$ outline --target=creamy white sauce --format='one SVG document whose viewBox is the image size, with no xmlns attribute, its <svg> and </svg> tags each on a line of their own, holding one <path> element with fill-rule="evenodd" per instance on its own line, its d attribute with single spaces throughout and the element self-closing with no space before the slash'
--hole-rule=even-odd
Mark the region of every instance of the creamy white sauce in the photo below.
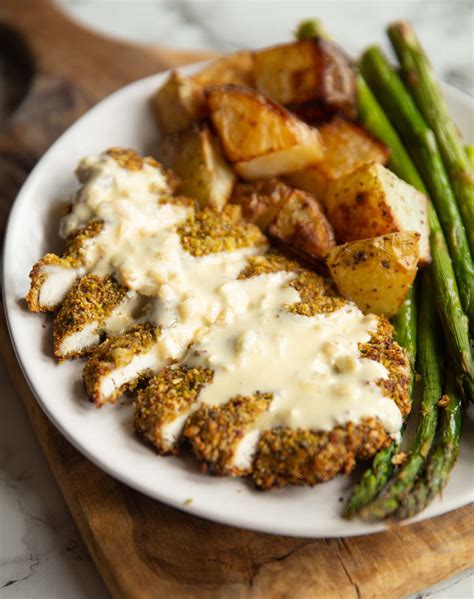
<svg viewBox="0 0 474 599">
<path fill-rule="evenodd" d="M 257 391 L 273 393 L 274 398 L 269 409 L 256 423 L 257 432 L 277 426 L 329 431 L 333 426 L 373 416 L 379 418 L 389 433 L 398 432 L 402 422 L 401 413 L 392 399 L 385 396 L 376 383 L 389 375 L 383 365 L 360 356 L 357 344 L 367 342 L 377 326 L 376 316 L 366 316 L 351 302 L 335 313 L 321 314 L 310 318 L 288 313 L 283 306 L 300 301 L 299 293 L 288 284 L 295 274 L 281 272 L 236 281 L 250 255 L 265 252 L 264 248 L 252 248 L 195 258 L 183 250 L 176 228 L 192 214 L 192 208 L 158 202 L 168 191 L 166 181 L 160 170 L 146 163 L 141 171 L 126 171 L 107 155 L 82 160 L 77 173 L 83 186 L 76 195 L 72 211 L 61 223 L 62 235 L 68 235 L 93 219 L 104 220 L 104 228 L 98 236 L 88 241 L 82 251 L 85 270 L 101 275 L 112 274 L 131 290 L 126 299 L 105 322 L 106 331 L 116 333 L 125 329 L 128 322 L 149 321 L 161 327 L 162 331 L 155 347 L 105 377 L 101 390 L 104 398 L 145 368 L 156 371 L 171 360 L 181 360 L 184 365 L 213 368 L 214 381 L 202 390 L 197 402 L 220 406 L 236 395 L 254 395 Z M 238 463 L 248 461 L 258 439 L 258 432 L 249 435 L 236 457 Z M 181 416 L 166 432 L 170 442 L 179 434 L 185 419 Z M 150 298 L 146 310 L 139 309 L 142 296 Z"/>
<path fill-rule="evenodd" d="M 160 204 L 160 200 L 167 191 L 166 180 L 160 169 L 145 163 L 139 171 L 124 170 L 111 156 L 102 155 L 97 158 L 82 159 L 77 172 L 83 185 L 75 196 L 72 212 L 61 220 L 60 233 L 66 237 L 93 219 L 104 221 L 104 227 L 99 235 L 86 241 L 81 251 L 84 264 L 90 273 L 100 275 L 114 273 L 120 283 L 144 295 L 156 295 L 160 287 L 173 273 L 173 262 L 172 247 L 179 247 L 179 239 L 175 231 L 176 226 L 184 222 L 192 213 L 192 209 L 182 205 Z"/>
<path fill-rule="evenodd" d="M 127 328 L 127 323 L 146 320 L 162 327 L 162 333 L 155 347 L 157 369 L 171 359 L 179 359 L 199 332 L 218 320 L 230 322 L 236 309 L 235 302 L 221 290 L 227 283 L 234 280 L 246 264 L 248 256 L 264 251 L 262 247 L 241 249 L 233 252 L 222 252 L 202 257 L 193 257 L 182 248 L 176 228 L 192 215 L 193 209 L 186 206 L 160 202 L 167 190 L 166 181 L 158 168 L 146 164 L 140 171 L 129 171 L 123 168 L 110 156 L 102 155 L 96 158 L 86 158 L 82 160 L 77 171 L 82 186 L 75 196 L 72 211 L 61 221 L 61 235 L 66 236 L 84 226 L 92 219 L 101 219 L 104 223 L 103 231 L 95 237 L 87 240 L 81 251 L 85 271 L 99 275 L 114 274 L 118 281 L 131 290 L 125 299 L 105 322 L 105 330 L 109 333 L 118 334 Z M 148 296 L 150 300 L 147 312 L 137 318 L 136 309 L 139 296 Z"/>
<path fill-rule="evenodd" d="M 377 327 L 377 318 L 371 315 L 365 316 L 355 305 L 350 304 L 335 312 L 308 317 L 290 313 L 284 309 L 285 304 L 299 301 L 299 293 L 287 284 L 293 275 L 285 273 L 276 273 L 227 284 L 229 295 L 238 294 L 241 307 L 240 315 L 229 325 L 219 323 L 208 329 L 200 341 L 192 346 L 184 361 L 186 365 L 212 368 L 214 372 L 214 380 L 201 391 L 198 401 L 211 405 L 221 405 L 236 395 L 249 396 L 259 391 L 272 393 L 274 398 L 268 411 L 259 417 L 255 427 L 263 431 L 278 426 L 326 431 L 350 421 L 357 423 L 366 417 L 378 417 L 390 434 L 398 431 L 402 422 L 401 412 L 392 399 L 385 396 L 375 382 L 388 377 L 388 373 L 383 365 L 375 361 L 361 357 L 357 344 L 367 342 Z"/>
</svg>

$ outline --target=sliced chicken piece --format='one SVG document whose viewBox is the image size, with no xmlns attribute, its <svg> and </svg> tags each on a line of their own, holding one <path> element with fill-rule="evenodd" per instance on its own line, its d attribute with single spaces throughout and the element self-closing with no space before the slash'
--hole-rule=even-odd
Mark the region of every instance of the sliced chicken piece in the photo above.
<svg viewBox="0 0 474 599">
<path fill-rule="evenodd" d="M 83 381 L 89 398 L 99 407 L 107 403 L 115 403 L 120 396 L 127 390 L 133 390 L 142 379 L 152 375 L 163 365 L 155 349 L 156 340 L 160 330 L 150 323 L 144 323 L 136 326 L 124 334 L 110 337 L 94 349 L 83 370 Z"/>
<path fill-rule="evenodd" d="M 31 283 L 29 292 L 26 298 L 30 311 L 37 312 L 51 312 L 56 310 L 79 278 L 85 274 L 82 258 L 82 250 L 89 241 L 103 230 L 103 225 L 102 221 L 91 221 L 87 226 L 79 230 L 68 238 L 66 250 L 62 257 L 49 253 L 35 264 L 30 274 Z"/>
<path fill-rule="evenodd" d="M 263 413 L 269 406 L 272 400 L 272 395 L 268 393 L 262 394 L 258 393 L 252 397 L 237 396 L 220 406 L 201 405 L 188 419 L 183 432 L 183 436 L 190 441 L 195 456 L 213 473 L 221 475 L 242 476 L 248 474 L 252 471 L 253 460 L 261 432 L 253 427 L 259 415 Z"/>
<path fill-rule="evenodd" d="M 54 254 L 49 253 L 35 264 L 30 274 L 31 283 L 29 292 L 26 298 L 29 310 L 33 312 L 54 312 L 63 301 L 67 294 L 81 275 L 81 269 L 74 267 L 68 259 L 62 258 Z"/>
<path fill-rule="evenodd" d="M 105 332 L 107 318 L 111 316 L 113 312 L 126 298 L 127 290 L 116 282 L 111 276 L 101 277 L 94 275 L 86 275 L 73 287 L 64 300 L 55 318 L 53 329 L 53 344 L 55 356 L 61 360 L 80 356 L 85 354 L 92 348 L 99 344 Z"/>
<path fill-rule="evenodd" d="M 152 378 L 147 386 L 138 392 L 134 405 L 134 425 L 136 433 L 155 447 L 160 454 L 176 453 L 183 428 L 188 417 L 197 406 L 196 400 L 202 386 L 212 381 L 212 371 L 208 369 L 191 369 L 168 367 Z"/>
<path fill-rule="evenodd" d="M 263 433 L 258 443 L 252 476 L 257 487 L 264 489 L 284 486 L 288 484 L 303 485 L 311 485 L 330 480 L 339 473 L 347 474 L 353 470 L 356 458 L 367 459 L 372 456 L 383 446 L 391 441 L 381 422 L 375 419 L 366 419 L 358 425 L 350 423 L 344 426 L 338 426 L 327 432 L 314 432 L 306 430 L 295 430 L 284 428 L 270 430 Z"/>
</svg>

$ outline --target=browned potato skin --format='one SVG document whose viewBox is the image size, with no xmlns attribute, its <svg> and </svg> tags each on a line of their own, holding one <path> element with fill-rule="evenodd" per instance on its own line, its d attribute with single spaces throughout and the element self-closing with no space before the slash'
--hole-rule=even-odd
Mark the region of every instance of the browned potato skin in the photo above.
<svg viewBox="0 0 474 599">
<path fill-rule="evenodd" d="M 161 143 L 158 149 L 157 156 L 164 166 L 173 170 L 178 176 L 181 182 L 179 189 L 180 193 L 197 199 L 201 207 L 209 207 L 221 212 L 231 195 L 236 178 L 232 170 L 225 162 L 219 142 L 206 125 L 202 124 L 195 124 L 189 129 L 166 136 Z"/>
<path fill-rule="evenodd" d="M 275 219 L 282 206 L 288 201 L 294 190 L 275 178 L 270 178 L 257 181 L 250 183 L 238 183 L 235 187 L 232 195 L 231 202 L 240 205 L 242 210 L 242 215 L 246 220 L 255 224 L 265 231 L 268 227 Z"/>
<path fill-rule="evenodd" d="M 152 99 L 152 107 L 155 118 L 162 133 L 167 134 L 188 128 L 192 123 L 205 117 L 207 113 L 207 106 L 205 101 L 203 87 L 190 79 L 183 77 L 178 71 L 172 71 L 168 79 L 163 86 L 156 91 Z"/>
<path fill-rule="evenodd" d="M 309 194 L 300 190 L 294 190 L 279 211 L 275 220 L 268 228 L 268 232 L 271 237 L 297 251 L 302 253 L 310 258 L 314 258 L 318 260 L 325 258 L 330 250 L 335 244 L 333 230 L 317 200 Z"/>
<path fill-rule="evenodd" d="M 337 243 L 341 243 L 370 238 L 397 232 L 410 231 L 417 231 L 421 234 L 420 243 L 420 264 L 430 263 L 429 232 L 427 217 L 427 198 L 420 192 L 400 179 L 393 173 L 378 163 L 363 164 L 353 171 L 333 181 L 329 184 L 325 199 L 326 214 L 333 227 Z"/>
<path fill-rule="evenodd" d="M 206 94 L 213 124 L 219 136 L 227 159 L 232 162 L 237 173 L 243 178 L 249 180 L 275 176 L 301 169 L 322 159 L 324 151 L 319 132 L 299 120 L 280 105 L 248 88 L 228 85 L 215 85 L 206 88 Z"/>
<path fill-rule="evenodd" d="M 401 306 L 416 275 L 419 258 L 419 232 L 401 232 L 353 242 L 331 248 L 326 262 L 330 273 L 342 295 L 356 303 L 361 310 L 390 317 L 396 314 Z"/>
<path fill-rule="evenodd" d="M 357 114 L 356 80 L 352 62 L 339 45 L 331 41 L 320 39 L 314 39 L 285 44 L 263 49 L 255 53 L 255 83 L 258 90 L 281 104 L 291 105 L 291 109 L 314 122 L 314 108 L 318 116 L 335 114 L 342 114 L 348 118 L 355 119 Z"/>
<path fill-rule="evenodd" d="M 254 74 L 254 58 L 252 53 L 248 51 L 240 51 L 220 58 L 212 62 L 192 77 L 193 81 L 201 85 L 220 84 L 230 84 L 254 87 L 255 83 Z"/>
<path fill-rule="evenodd" d="M 352 171 L 363 164 L 373 162 L 386 164 L 389 158 L 390 150 L 361 126 L 339 117 L 337 117 L 318 128 L 325 147 L 325 154 L 322 161 L 303 170 L 288 175 L 284 178 L 291 185 L 309 192 L 315 196 L 324 206 L 326 193 L 330 183 Z"/>
</svg>

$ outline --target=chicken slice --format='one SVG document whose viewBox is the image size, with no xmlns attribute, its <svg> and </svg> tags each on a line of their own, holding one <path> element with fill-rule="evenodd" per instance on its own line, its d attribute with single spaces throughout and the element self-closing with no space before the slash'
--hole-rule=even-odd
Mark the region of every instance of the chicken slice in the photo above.
<svg viewBox="0 0 474 599">
<path fill-rule="evenodd" d="M 29 292 L 26 298 L 30 312 L 51 312 L 56 310 L 79 278 L 85 274 L 82 256 L 82 249 L 96 236 L 103 230 L 103 223 L 99 221 L 92 221 L 83 228 L 74 233 L 68 238 L 66 250 L 61 258 L 52 252 L 47 254 L 35 264 L 30 274 L 31 283 Z"/>
<path fill-rule="evenodd" d="M 67 295 L 60 308 L 55 318 L 53 328 L 53 341 L 54 355 L 61 360 L 80 356 L 85 354 L 98 344 L 105 333 L 107 318 L 111 316 L 113 312 L 126 298 L 127 290 L 116 282 L 111 276 L 101 277 L 94 275 L 86 275 L 80 279 Z"/>
<path fill-rule="evenodd" d="M 151 376 L 162 366 L 155 350 L 155 345 L 160 329 L 149 323 L 141 323 L 121 335 L 109 337 L 93 351 L 83 370 L 83 382 L 89 398 L 99 407 L 106 403 L 115 403 L 120 395 L 127 390 L 133 390 L 141 379 Z"/>
<path fill-rule="evenodd" d="M 212 380 L 212 371 L 208 369 L 190 369 L 167 367 L 151 379 L 146 387 L 138 391 L 134 404 L 134 425 L 136 433 L 157 449 L 160 454 L 176 453 L 183 428 L 188 417 L 197 406 L 196 400 L 201 388 Z"/>
<path fill-rule="evenodd" d="M 252 397 L 236 396 L 223 405 L 218 406 L 202 405 L 188 418 L 182 435 L 190 441 L 194 454 L 205 466 L 210 472 L 221 475 L 242 476 L 248 474 L 252 471 L 253 460 L 260 435 L 260 431 L 252 427 L 259 416 L 269 407 L 273 396 L 269 393 L 257 393 Z"/>
<path fill-rule="evenodd" d="M 317 432 L 284 428 L 274 429 L 264 432 L 259 440 L 253 467 L 252 477 L 257 487 L 264 489 L 284 486 L 288 484 L 303 485 L 312 485 L 332 479 L 339 473 L 347 474 L 353 470 L 356 458 L 367 459 L 372 456 L 385 444 L 389 445 L 391 441 L 380 420 L 367 418 L 358 425 L 349 422 L 346 426 L 338 426 L 327 432 Z"/>
</svg>

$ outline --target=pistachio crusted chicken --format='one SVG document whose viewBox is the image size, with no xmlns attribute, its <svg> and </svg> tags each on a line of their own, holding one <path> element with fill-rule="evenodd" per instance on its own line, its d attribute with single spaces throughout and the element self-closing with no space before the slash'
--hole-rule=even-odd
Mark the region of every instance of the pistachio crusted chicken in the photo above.
<svg viewBox="0 0 474 599">
<path fill-rule="evenodd" d="M 409 367 L 405 353 L 392 338 L 392 327 L 385 318 L 361 313 L 355 305 L 338 297 L 331 285 L 317 274 L 302 268 L 295 262 L 273 252 L 263 256 L 250 257 L 245 268 L 231 285 L 233 296 L 239 298 L 241 312 L 233 321 L 216 323 L 200 336 L 179 363 L 165 368 L 136 394 L 134 423 L 136 431 L 161 454 L 178 452 L 185 440 L 206 471 L 216 474 L 238 476 L 251 475 L 256 485 L 264 489 L 287 484 L 313 484 L 331 479 L 339 472 L 348 473 L 354 468 L 356 458 L 368 459 L 395 436 L 410 408 L 408 396 Z"/>
<path fill-rule="evenodd" d="M 263 251 L 267 241 L 257 227 L 239 219 L 239 210 L 232 206 L 220 214 L 209 209 L 199 210 L 193 200 L 174 195 L 175 178 L 151 158 L 143 158 L 131 151 L 113 148 L 99 156 L 82 159 L 76 172 L 81 185 L 73 199 L 71 211 L 62 220 L 60 229 L 67 242 L 66 253 L 61 257 L 49 253 L 35 265 L 31 273 L 31 287 L 27 299 L 31 311 L 55 311 L 53 330 L 54 354 L 60 360 L 86 355 L 91 356 L 84 369 L 84 381 L 89 397 L 99 405 L 113 401 L 147 373 L 157 371 L 169 361 L 180 357 L 198 329 L 225 316 L 225 297 L 217 291 L 227 282 L 234 279 L 242 268 L 247 256 Z"/>
<path fill-rule="evenodd" d="M 251 475 L 259 488 L 296 484 L 314 484 L 351 470 L 357 458 L 368 458 L 396 436 L 409 409 L 408 393 L 409 367 L 406 355 L 392 338 L 392 327 L 384 317 L 363 314 L 352 302 L 342 299 L 327 280 L 268 248 L 267 240 L 255 226 L 240 220 L 239 209 L 231 204 L 222 212 L 198 208 L 192 200 L 174 195 L 175 179 L 153 160 L 127 150 L 111 149 L 99 156 L 82 160 L 77 171 L 81 186 L 60 229 L 68 244 L 63 257 L 47 254 L 32 270 L 28 304 L 32 311 L 54 311 L 54 353 L 59 360 L 87 354 L 83 377 L 88 397 L 98 405 L 114 402 L 124 391 L 136 389 L 134 422 L 137 433 L 162 454 L 177 453 L 185 441 L 206 469 L 217 474 Z"/>
</svg>

